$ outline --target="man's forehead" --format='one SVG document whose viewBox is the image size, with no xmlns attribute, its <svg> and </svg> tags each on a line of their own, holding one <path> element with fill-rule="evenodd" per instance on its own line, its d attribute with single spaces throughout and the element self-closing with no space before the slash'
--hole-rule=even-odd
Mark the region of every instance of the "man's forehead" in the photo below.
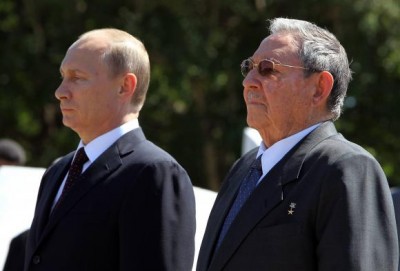
<svg viewBox="0 0 400 271">
<path fill-rule="evenodd" d="M 292 35 L 286 34 L 274 34 L 265 38 L 261 43 L 259 47 L 259 49 L 264 50 L 289 50 L 289 51 L 294 49 L 296 44 L 294 39 Z"/>
<path fill-rule="evenodd" d="M 91 72 L 95 72 L 101 66 L 101 62 L 100 57 L 101 53 L 91 48 L 82 47 L 78 46 L 73 46 L 75 47 L 70 47 L 60 65 L 60 72 L 67 71 L 72 71 Z"/>
<path fill-rule="evenodd" d="M 272 34 L 264 39 L 260 44 L 253 56 L 254 58 L 261 59 L 276 58 L 283 57 L 287 57 L 297 55 L 297 48 L 295 45 L 294 40 L 292 36 L 287 34 Z"/>
<path fill-rule="evenodd" d="M 72 44 L 68 50 L 69 51 L 73 49 L 85 50 L 97 52 L 104 52 L 109 45 L 109 42 L 105 37 L 97 35 L 92 35 L 90 36 L 86 36 L 80 39 L 79 39 Z"/>
</svg>

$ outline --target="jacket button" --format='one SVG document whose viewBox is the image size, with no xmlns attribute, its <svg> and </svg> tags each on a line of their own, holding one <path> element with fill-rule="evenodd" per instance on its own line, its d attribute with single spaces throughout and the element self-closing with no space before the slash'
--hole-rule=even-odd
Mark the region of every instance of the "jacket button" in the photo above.
<svg viewBox="0 0 400 271">
<path fill-rule="evenodd" d="M 36 255 L 35 255 L 32 260 L 33 264 L 37 265 L 38 264 L 40 263 L 40 256 Z"/>
</svg>

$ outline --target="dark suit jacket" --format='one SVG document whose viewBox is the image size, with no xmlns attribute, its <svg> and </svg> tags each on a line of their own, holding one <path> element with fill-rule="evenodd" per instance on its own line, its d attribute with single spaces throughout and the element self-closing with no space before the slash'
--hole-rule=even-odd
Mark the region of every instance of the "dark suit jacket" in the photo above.
<svg viewBox="0 0 400 271">
<path fill-rule="evenodd" d="M 394 206 L 395 213 L 396 219 L 397 228 L 399 244 L 400 246 L 400 188 L 398 187 L 397 187 L 392 190 L 392 194 Z M 400 271 L 400 264 L 398 270 Z"/>
<path fill-rule="evenodd" d="M 44 174 L 39 191 L 36 209 L 28 240 L 25 261 L 25 270 L 67 271 L 164 270 L 191 270 L 194 256 L 195 214 L 195 202 L 192 184 L 185 170 L 168 154 L 146 139 L 141 129 L 137 129 L 124 135 L 90 165 L 60 205 L 50 214 L 50 209 L 58 189 L 71 163 L 73 153 L 69 154 L 54 165 Z"/>
<path fill-rule="evenodd" d="M 218 250 L 214 252 L 216 241 L 225 217 L 235 197 L 240 184 L 256 155 L 257 149 L 250 151 L 233 166 L 221 188 L 211 212 L 199 254 L 197 267 L 198 271 L 234 270 L 259 271 L 263 270 L 276 271 L 350 270 L 397 271 L 398 251 L 395 218 L 389 187 L 383 171 L 375 159 L 361 147 L 346 140 L 336 130 L 332 122 L 326 122 L 319 127 L 297 144 L 265 177 L 252 194 L 239 213 Z"/>
<path fill-rule="evenodd" d="M 24 269 L 24 262 L 25 252 L 26 242 L 29 230 L 26 230 L 13 238 L 10 243 L 9 249 L 4 267 L 3 271 L 23 271 Z"/>
</svg>

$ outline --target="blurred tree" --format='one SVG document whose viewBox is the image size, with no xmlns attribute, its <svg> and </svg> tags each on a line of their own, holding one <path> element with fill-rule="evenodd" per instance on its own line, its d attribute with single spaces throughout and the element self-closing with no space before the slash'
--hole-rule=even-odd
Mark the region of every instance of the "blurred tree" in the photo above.
<svg viewBox="0 0 400 271">
<path fill-rule="evenodd" d="M 182 0 L 135 1 L 77 0 L 65 1 L 43 0 L 1 0 L 0 5 L 0 49 L 2 53 L 0 64 L 0 122 L 1 136 L 14 138 L 26 147 L 30 166 L 46 166 L 59 156 L 76 148 L 78 137 L 62 125 L 57 101 L 54 97 L 54 92 L 59 83 L 59 65 L 69 45 L 82 33 L 93 28 L 108 27 L 117 27 L 128 31 L 141 39 L 148 49 L 152 65 L 152 79 L 146 104 L 140 116 L 140 122 L 149 138 L 173 154 L 188 171 L 195 185 L 217 190 L 227 171 L 240 154 L 242 130 L 246 124 L 239 65 L 241 60 L 251 55 L 267 33 L 267 19 L 279 16 L 305 19 L 326 27 L 338 36 L 347 50 L 355 75 L 348 94 L 345 113 L 338 122 L 339 129 L 345 136 L 369 149 L 382 164 L 392 185 L 400 185 L 399 155 L 400 143 L 397 139 L 400 127 L 398 117 L 400 108 L 396 104 L 400 97 L 398 90 L 400 78 L 400 29 L 394 26 L 400 20 L 399 4 L 397 0 L 346 0 L 322 1 L 308 0 L 297 2 L 266 0 L 194 0 L 189 2 Z"/>
</svg>

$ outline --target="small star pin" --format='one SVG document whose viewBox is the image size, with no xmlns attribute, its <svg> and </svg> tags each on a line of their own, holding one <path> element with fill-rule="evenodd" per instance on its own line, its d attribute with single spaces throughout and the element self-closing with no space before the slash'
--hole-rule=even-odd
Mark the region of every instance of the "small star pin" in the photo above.
<svg viewBox="0 0 400 271">
<path fill-rule="evenodd" d="M 293 215 L 294 211 L 294 210 L 296 207 L 296 203 L 292 203 L 294 202 L 290 203 L 289 207 L 291 208 L 288 210 L 288 215 Z"/>
</svg>

